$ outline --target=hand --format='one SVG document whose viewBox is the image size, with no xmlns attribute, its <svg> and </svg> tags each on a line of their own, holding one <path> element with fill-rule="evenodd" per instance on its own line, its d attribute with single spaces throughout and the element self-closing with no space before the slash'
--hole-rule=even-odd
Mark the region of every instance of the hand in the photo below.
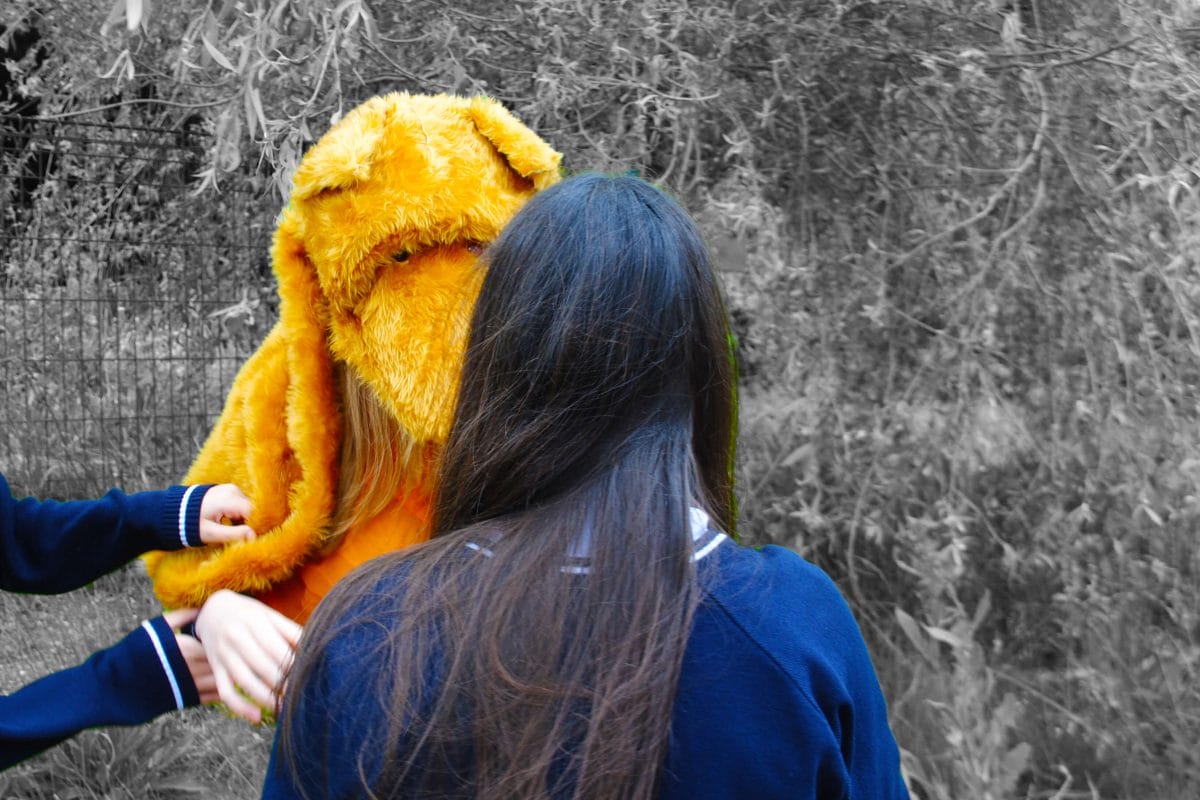
<svg viewBox="0 0 1200 800">
<path fill-rule="evenodd" d="M 219 699 L 215 677 L 201 644 L 194 637 L 180 633 L 178 629 L 194 620 L 199 612 L 195 609 L 177 609 L 163 613 L 163 616 L 169 626 L 176 631 L 175 638 L 198 692 L 201 703 L 211 703 Z"/>
<path fill-rule="evenodd" d="M 261 708 L 277 709 L 283 673 L 293 654 L 301 633 L 300 626 L 256 599 L 227 590 L 221 590 L 207 600 L 196 619 L 196 630 L 214 674 L 218 695 L 232 712 L 256 724 L 262 721 Z"/>
<path fill-rule="evenodd" d="M 208 489 L 203 498 L 200 511 L 199 533 L 201 541 L 207 544 L 229 543 L 253 540 L 256 536 L 255 530 L 244 523 L 252 508 L 250 501 L 236 485 L 226 483 L 214 486 Z"/>
</svg>

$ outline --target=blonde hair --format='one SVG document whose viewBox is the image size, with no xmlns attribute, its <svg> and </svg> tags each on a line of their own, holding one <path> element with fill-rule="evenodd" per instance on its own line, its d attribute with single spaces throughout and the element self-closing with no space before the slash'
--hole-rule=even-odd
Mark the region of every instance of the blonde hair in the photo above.
<svg viewBox="0 0 1200 800">
<path fill-rule="evenodd" d="M 420 483 L 426 469 L 421 450 L 380 401 L 375 393 L 350 366 L 339 362 L 335 367 L 335 381 L 340 390 L 342 422 L 338 483 L 334 509 L 323 548 L 327 552 L 337 545 L 348 531 L 373 519 L 406 490 Z"/>
</svg>

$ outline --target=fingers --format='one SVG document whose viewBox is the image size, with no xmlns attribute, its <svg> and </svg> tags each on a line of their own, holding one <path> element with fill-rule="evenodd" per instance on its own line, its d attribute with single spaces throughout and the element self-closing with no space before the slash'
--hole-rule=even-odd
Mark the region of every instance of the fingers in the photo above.
<svg viewBox="0 0 1200 800">
<path fill-rule="evenodd" d="M 189 623 L 195 620 L 199 613 L 199 609 L 189 608 L 182 608 L 164 612 L 162 616 L 170 628 L 176 630 Z"/>
<path fill-rule="evenodd" d="M 215 677 L 216 689 L 222 701 L 235 713 L 255 723 L 261 719 L 260 707 L 273 709 L 277 707 L 282 676 L 302 631 L 299 625 L 255 599 L 224 590 L 213 595 L 202 609 L 197 626 Z"/>
<path fill-rule="evenodd" d="M 201 706 L 218 702 L 220 699 L 216 686 L 215 679 L 211 676 L 207 679 L 207 684 L 202 686 L 198 685 L 197 689 Z"/>
<path fill-rule="evenodd" d="M 252 504 L 239 487 L 229 483 L 212 486 L 205 494 L 201 504 L 200 515 L 200 540 L 207 544 L 229 543 L 252 540 L 256 535 L 254 530 L 244 523 L 252 511 Z"/>
<path fill-rule="evenodd" d="M 241 688 L 263 707 L 275 708 L 278 704 L 283 676 L 292 657 L 301 629 L 295 623 L 271 609 L 263 607 L 265 617 L 254 633 L 254 642 L 243 640 L 243 679 L 237 681 Z"/>
<path fill-rule="evenodd" d="M 276 630 L 286 643 L 290 655 L 298 645 L 298 644 L 304 628 L 291 619 L 271 609 L 274 616 L 273 623 Z"/>
<path fill-rule="evenodd" d="M 199 678 L 194 677 L 194 680 L 201 704 L 206 704 L 215 702 L 220 699 L 215 676 L 210 669 L 202 674 Z"/>
<path fill-rule="evenodd" d="M 213 702 L 218 699 L 216 680 L 201 644 L 191 636 L 176 633 L 176 642 L 192 677 L 201 703 Z M 169 612 L 163 616 L 170 622 L 170 615 L 175 612 Z M 192 612 L 194 610 L 188 609 L 184 611 Z"/>
<path fill-rule="evenodd" d="M 241 695 L 238 691 L 229 675 L 223 670 L 214 670 L 214 676 L 219 699 L 227 706 L 232 713 L 254 724 L 260 723 L 262 719 L 261 709 L 252 702 Z"/>
<path fill-rule="evenodd" d="M 206 544 L 227 544 L 245 541 L 250 541 L 256 538 L 256 532 L 248 525 L 228 525 L 201 518 L 199 526 L 199 532 L 201 541 Z"/>
<path fill-rule="evenodd" d="M 290 656 L 290 649 L 279 636 L 274 636 L 271 631 L 264 629 L 254 630 L 242 629 L 230 632 L 226 657 L 222 661 L 235 684 L 261 706 L 274 707 L 277 701 L 275 687 L 279 684 L 285 662 Z"/>
<path fill-rule="evenodd" d="M 245 661 L 235 661 L 230 663 L 230 676 L 235 685 L 260 707 L 274 709 L 279 701 L 274 687 L 278 685 L 281 673 L 259 657 L 247 654 Z"/>
<path fill-rule="evenodd" d="M 238 486 L 228 483 L 212 486 L 206 493 L 201 506 L 201 515 L 209 519 L 220 520 L 223 516 L 235 521 L 246 519 L 250 515 L 252 508 L 251 502 Z"/>
</svg>

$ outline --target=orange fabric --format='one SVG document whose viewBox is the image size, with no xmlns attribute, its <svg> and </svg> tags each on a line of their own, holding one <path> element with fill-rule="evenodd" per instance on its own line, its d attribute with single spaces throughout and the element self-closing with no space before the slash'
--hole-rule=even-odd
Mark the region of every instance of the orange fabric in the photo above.
<svg viewBox="0 0 1200 800">
<path fill-rule="evenodd" d="M 262 601 L 301 624 L 305 624 L 318 603 L 339 580 L 358 566 L 380 555 L 402 549 L 427 540 L 432 500 L 426 490 L 416 489 L 399 496 L 379 514 L 363 525 L 349 530 L 335 548 L 323 558 L 305 563 L 287 580 L 258 596 Z"/>
</svg>

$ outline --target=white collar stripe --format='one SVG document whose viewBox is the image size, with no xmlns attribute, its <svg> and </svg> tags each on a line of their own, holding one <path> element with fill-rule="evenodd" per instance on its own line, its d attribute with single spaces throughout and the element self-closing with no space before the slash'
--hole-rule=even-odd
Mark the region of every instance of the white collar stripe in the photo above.
<svg viewBox="0 0 1200 800">
<path fill-rule="evenodd" d="M 694 553 L 693 557 L 693 561 L 698 561 L 713 551 L 729 537 L 723 533 L 717 533 L 710 541 Z"/>
<path fill-rule="evenodd" d="M 725 534 L 709 527 L 710 516 L 701 509 L 692 507 L 689 512 L 689 520 L 691 524 L 693 542 L 700 546 L 693 552 L 692 561 L 698 561 L 708 555 L 730 538 Z M 559 571 L 568 574 L 588 574 L 591 570 L 586 563 L 564 564 Z M 466 547 L 487 557 L 491 557 L 495 554 L 491 549 L 475 542 L 467 542 Z M 572 545 L 569 559 L 578 562 L 587 562 L 587 556 L 578 554 L 579 540 Z M 706 533 L 710 538 L 700 544 Z"/>
</svg>

